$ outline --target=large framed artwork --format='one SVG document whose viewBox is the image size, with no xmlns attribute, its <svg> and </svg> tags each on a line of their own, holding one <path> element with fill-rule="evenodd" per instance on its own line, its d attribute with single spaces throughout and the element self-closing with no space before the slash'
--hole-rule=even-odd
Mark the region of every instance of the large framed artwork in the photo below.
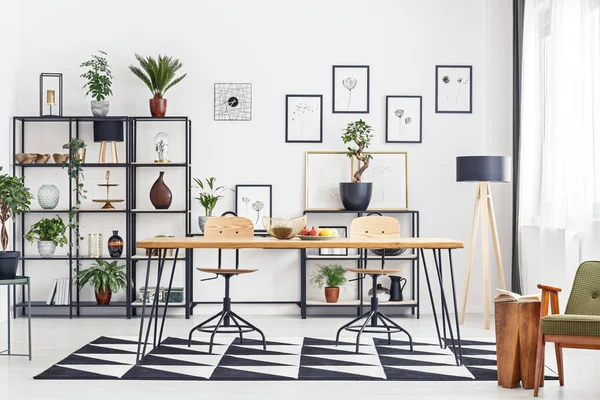
<svg viewBox="0 0 600 400">
<path fill-rule="evenodd" d="M 369 113 L 370 103 L 370 67 L 365 65 L 333 65 L 333 98 L 332 113 Z"/>
<path fill-rule="evenodd" d="M 368 209 L 379 210 L 389 210 L 408 209 L 408 165 L 406 152 L 380 152 L 374 151 L 368 153 L 373 156 L 368 169 L 363 174 L 363 182 L 373 182 L 373 188 L 372 198 Z M 358 164 L 353 162 L 352 169 L 354 170 Z"/>
<path fill-rule="evenodd" d="M 339 182 L 351 182 L 351 160 L 347 157 L 345 152 L 306 152 L 305 177 L 306 199 L 306 210 L 336 210 L 343 209 L 339 193 Z"/>
<path fill-rule="evenodd" d="M 249 83 L 214 83 L 214 121 L 250 121 L 252 117 L 252 85 Z"/>
<path fill-rule="evenodd" d="M 436 107 L 436 113 L 472 113 L 472 85 L 473 81 L 472 70 L 472 66 L 462 65 L 438 65 L 436 68 L 436 91 L 435 95 Z"/>
<path fill-rule="evenodd" d="M 410 95 L 390 95 L 386 97 L 386 142 L 391 143 L 422 143 L 422 97 Z"/>
<path fill-rule="evenodd" d="M 272 185 L 264 184 L 238 184 L 235 189 L 236 195 L 235 211 L 238 216 L 248 218 L 253 221 L 255 231 L 262 232 L 267 232 L 262 222 L 262 216 L 272 217 Z"/>
<path fill-rule="evenodd" d="M 286 95 L 286 143 L 303 143 L 314 142 L 321 143 L 323 140 L 323 95 L 294 95 Z"/>
</svg>

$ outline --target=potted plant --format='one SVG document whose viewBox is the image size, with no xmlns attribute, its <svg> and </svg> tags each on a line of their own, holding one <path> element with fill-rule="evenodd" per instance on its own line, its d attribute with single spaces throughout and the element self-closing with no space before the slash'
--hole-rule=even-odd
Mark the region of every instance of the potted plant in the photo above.
<svg viewBox="0 0 600 400">
<path fill-rule="evenodd" d="M 80 234 L 79 228 L 78 215 L 82 200 L 86 199 L 86 192 L 83 182 L 84 178 L 82 166 L 84 162 L 84 158 L 86 147 L 86 142 L 78 138 L 73 138 L 61 148 L 70 150 L 68 160 L 62 163 L 62 168 L 67 168 L 69 177 L 73 182 L 73 191 L 75 194 L 75 203 L 69 211 L 69 227 L 74 229 L 76 237 L 80 239 L 71 242 L 71 248 L 74 244 L 78 247 L 79 240 L 83 240 Z"/>
<path fill-rule="evenodd" d="M 113 77 L 109 66 L 105 57 L 107 53 L 98 49 L 98 54 L 92 55 L 92 59 L 81 64 L 80 67 L 85 67 L 89 69 L 79 77 L 86 79 L 86 83 L 82 88 L 87 89 L 86 96 L 91 94 L 92 98 L 91 105 L 92 114 L 97 117 L 105 117 L 109 111 L 109 103 L 106 96 L 112 95 L 111 85 Z"/>
<path fill-rule="evenodd" d="M 337 303 L 339 296 L 339 287 L 345 284 L 347 280 L 345 276 L 346 270 L 341 266 L 337 264 L 333 264 L 329 265 L 319 265 L 317 270 L 314 273 L 310 282 L 320 288 L 325 287 L 325 297 L 327 303 Z"/>
<path fill-rule="evenodd" d="M 118 261 L 109 262 L 98 258 L 90 268 L 76 272 L 75 279 L 79 289 L 89 283 L 94 289 L 97 304 L 101 305 L 105 305 L 109 304 L 113 292 L 126 289 L 127 285 L 127 278 L 124 265 L 117 265 Z"/>
<path fill-rule="evenodd" d="M 362 182 L 362 175 L 369 166 L 372 155 L 364 151 L 369 147 L 372 137 L 372 127 L 368 125 L 362 120 L 349 123 L 343 132 L 341 137 L 344 143 L 352 143 L 356 146 L 347 148 L 347 157 L 358 160 L 358 168 L 353 175 L 352 182 L 340 182 L 339 186 L 340 190 L 340 197 L 345 209 L 353 211 L 363 211 L 367 209 L 371 199 L 373 186 L 372 182 Z"/>
<path fill-rule="evenodd" d="M 37 240 L 37 247 L 39 255 L 46 258 L 54 255 L 57 245 L 61 247 L 68 243 L 67 237 L 65 235 L 67 227 L 61 218 L 57 214 L 56 218 L 44 218 L 32 225 L 28 233 L 24 235 L 25 239 L 32 243 Z"/>
<path fill-rule="evenodd" d="M 223 186 L 215 187 L 216 177 L 205 178 L 205 183 L 201 180 L 197 178 L 193 178 L 197 185 L 198 186 L 193 186 L 200 190 L 199 197 L 196 198 L 205 210 L 205 216 L 198 216 L 199 229 L 203 232 L 206 221 L 210 218 L 217 203 L 223 197 L 222 193 L 225 189 Z M 211 191 L 204 191 L 206 189 Z"/>
<path fill-rule="evenodd" d="M 0 252 L 0 279 L 15 279 L 20 253 L 17 251 L 7 251 L 9 239 L 8 233 L 6 227 L 6 222 L 13 216 L 21 214 L 29 211 L 32 196 L 28 188 L 25 187 L 23 178 L 15 177 L 4 174 L 0 176 L 0 221 L 1 225 L 0 234 L 0 241 L 2 248 L 2 252 Z"/>
<path fill-rule="evenodd" d="M 157 60 L 151 56 L 145 57 L 135 54 L 141 68 L 130 64 L 129 69 L 148 86 L 153 96 L 149 101 L 151 115 L 154 117 L 164 117 L 166 113 L 167 100 L 163 97 L 170 88 L 185 78 L 186 74 L 176 78 L 174 74 L 182 67 L 182 63 L 177 59 L 170 57 L 159 55 Z"/>
</svg>

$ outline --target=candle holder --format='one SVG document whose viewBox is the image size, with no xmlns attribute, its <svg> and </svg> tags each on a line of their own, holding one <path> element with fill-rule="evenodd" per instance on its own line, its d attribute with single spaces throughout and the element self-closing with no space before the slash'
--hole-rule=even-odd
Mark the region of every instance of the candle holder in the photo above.
<svg viewBox="0 0 600 400">
<path fill-rule="evenodd" d="M 41 117 L 62 117 L 63 113 L 63 82 L 61 73 L 40 73 L 39 90 L 39 109 Z"/>
</svg>

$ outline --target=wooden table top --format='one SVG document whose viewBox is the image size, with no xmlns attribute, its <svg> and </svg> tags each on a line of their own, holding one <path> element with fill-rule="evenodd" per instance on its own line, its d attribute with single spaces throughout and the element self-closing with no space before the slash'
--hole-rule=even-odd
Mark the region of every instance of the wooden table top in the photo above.
<svg viewBox="0 0 600 400">
<path fill-rule="evenodd" d="M 445 238 L 395 238 L 367 239 L 339 238 L 328 240 L 302 240 L 298 238 L 287 240 L 282 240 L 269 237 L 256 237 L 245 239 L 208 239 L 204 237 L 155 237 L 138 241 L 136 244 L 137 248 L 152 249 L 178 249 L 201 248 L 242 249 L 246 248 L 267 249 L 298 249 L 321 248 L 354 248 L 377 249 L 419 248 L 428 249 L 451 249 L 464 248 L 464 243 L 457 240 Z"/>
</svg>

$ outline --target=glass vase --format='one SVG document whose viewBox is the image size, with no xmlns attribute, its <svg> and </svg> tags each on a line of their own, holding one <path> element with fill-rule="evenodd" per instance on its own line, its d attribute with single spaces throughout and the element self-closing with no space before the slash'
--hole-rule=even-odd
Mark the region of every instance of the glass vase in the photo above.
<svg viewBox="0 0 600 400">
<path fill-rule="evenodd" d="M 103 234 L 88 234 L 88 257 L 93 258 L 102 258 L 103 240 Z"/>
<path fill-rule="evenodd" d="M 156 135 L 154 140 L 155 152 L 156 153 L 155 158 L 155 162 L 162 163 L 166 163 L 171 162 L 170 157 L 170 146 L 169 137 L 166 132 L 161 132 Z"/>
</svg>

